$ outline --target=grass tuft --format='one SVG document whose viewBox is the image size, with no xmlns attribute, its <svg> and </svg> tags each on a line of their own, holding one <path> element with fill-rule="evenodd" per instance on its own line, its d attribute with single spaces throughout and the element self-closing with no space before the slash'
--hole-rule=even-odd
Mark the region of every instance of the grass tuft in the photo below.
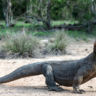
<svg viewBox="0 0 96 96">
<path fill-rule="evenodd" d="M 66 47 L 67 47 L 69 42 L 67 34 L 63 31 L 59 32 L 59 31 L 55 33 L 54 36 L 55 39 L 53 43 L 51 43 L 48 47 L 49 52 L 53 53 L 54 54 L 60 54 L 58 53 L 62 54 L 65 54 L 66 52 Z"/>
<path fill-rule="evenodd" d="M 7 50 L 5 51 L 9 53 L 7 54 L 11 54 L 12 58 L 25 57 L 36 57 L 37 52 L 36 54 L 37 51 L 35 50 L 37 50 L 39 46 L 39 42 L 38 41 L 32 34 L 28 34 L 24 32 L 19 33 L 7 34 L 7 35 L 4 41 L 5 41 L 5 46 L 4 44 L 3 49 Z"/>
</svg>

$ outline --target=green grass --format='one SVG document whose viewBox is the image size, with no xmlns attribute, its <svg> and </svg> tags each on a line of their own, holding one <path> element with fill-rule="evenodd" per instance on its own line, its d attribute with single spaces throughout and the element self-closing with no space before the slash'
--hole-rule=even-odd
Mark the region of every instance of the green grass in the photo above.
<svg viewBox="0 0 96 96">
<path fill-rule="evenodd" d="M 37 31 L 35 32 L 30 32 L 36 36 L 47 36 L 51 34 L 52 33 L 46 32 L 38 31 L 40 32 Z"/>
<path fill-rule="evenodd" d="M 80 40 L 88 41 L 89 38 L 96 38 L 96 32 L 92 32 L 91 34 L 85 33 L 87 32 L 77 31 L 67 31 L 65 32 L 69 35 L 68 36 L 74 37 L 73 38 L 78 41 L 78 40 L 82 39 Z"/>
<path fill-rule="evenodd" d="M 0 26 L 0 38 L 1 40 L 4 36 L 5 38 L 6 33 L 8 32 L 12 33 L 16 33 L 20 31 L 22 31 L 23 28 L 28 29 L 25 31 L 29 34 L 33 34 L 37 36 L 47 36 L 54 35 L 52 34 L 56 31 L 53 30 L 44 32 L 37 29 L 35 28 L 34 30 L 34 25 L 33 25 L 29 23 L 25 23 L 21 21 L 17 21 L 19 22 L 16 22 L 15 27 L 11 28 L 6 28 L 8 29 L 4 28 L 1 28 Z M 77 40 L 79 39 L 77 38 L 82 39 L 86 41 L 88 41 L 88 37 L 95 37 L 96 35 L 96 31 L 94 30 L 91 35 L 90 33 L 89 35 L 85 33 L 87 32 L 77 31 L 66 31 L 68 35 L 72 37 Z M 52 21 L 52 26 L 54 25 L 65 24 L 63 23 L 70 24 L 79 23 L 76 21 L 72 21 L 68 20 L 66 21 Z M 5 27 L 5 23 L 6 22 L 2 21 L 1 20 L 0 25 L 4 25 Z M 30 29 L 32 30 L 29 30 Z"/>
<path fill-rule="evenodd" d="M 32 28 L 32 24 L 28 23 L 20 22 L 21 21 L 17 22 L 16 21 L 15 26 L 18 27 L 22 26 L 27 27 L 31 26 Z"/>
<path fill-rule="evenodd" d="M 5 21 L 0 21 L 0 25 L 6 26 L 5 25 Z"/>
<path fill-rule="evenodd" d="M 79 23 L 77 21 L 67 20 L 62 21 L 64 20 L 61 21 L 52 21 L 52 26 L 56 25 L 65 24 L 63 23 L 70 24 Z"/>
</svg>

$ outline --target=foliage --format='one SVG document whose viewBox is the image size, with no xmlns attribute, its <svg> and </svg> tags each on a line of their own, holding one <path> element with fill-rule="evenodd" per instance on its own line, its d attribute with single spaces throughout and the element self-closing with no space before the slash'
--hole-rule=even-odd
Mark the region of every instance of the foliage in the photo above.
<svg viewBox="0 0 96 96">
<path fill-rule="evenodd" d="M 26 0 L 11 0 L 12 2 L 12 10 L 15 17 L 22 15 L 24 12 L 25 14 L 26 6 Z"/>
<path fill-rule="evenodd" d="M 0 19 L 4 19 L 3 13 L 2 4 L 1 0 L 0 1 Z"/>
<path fill-rule="evenodd" d="M 94 20 L 94 19 L 96 16 L 96 0 L 74 0 L 76 1 L 72 0 L 52 0 L 51 3 L 51 10 L 50 8 L 51 14 L 51 19 L 54 20 L 58 20 L 73 19 L 80 21 L 80 23 L 82 23 L 86 21 L 86 22 L 89 21 L 87 22 Z M 42 0 L 28 0 L 30 1 L 24 0 L 15 0 L 17 1 L 11 0 L 12 2 L 12 9 L 14 16 L 14 17 L 19 16 L 22 14 L 26 12 L 27 5 L 32 5 L 32 12 L 30 13 L 31 15 L 36 17 L 40 19 L 40 18 L 44 18 L 42 19 L 46 20 L 46 7 L 45 9 L 47 1 L 48 0 L 43 0 L 45 2 L 41 3 L 39 2 L 42 1 Z M 1 0 L 0 1 L 0 16 L 1 20 L 3 16 L 2 11 L 3 13 L 2 4 Z M 41 7 L 42 11 L 41 13 L 40 9 Z"/>
<path fill-rule="evenodd" d="M 77 0 L 77 2 L 73 2 L 76 4 L 74 5 L 73 6 L 73 17 L 78 20 L 82 23 L 83 22 L 89 22 L 93 20 L 94 19 L 94 15 L 96 15 L 94 10 L 96 9 L 92 9 L 93 7 L 94 2 L 95 3 L 94 0 Z M 94 11 L 94 12 L 93 13 L 93 11 Z M 95 5 L 95 6 L 96 6 L 96 5 Z"/>
<path fill-rule="evenodd" d="M 71 18 L 72 18 L 72 8 L 73 6 L 72 5 L 73 1 L 69 0 L 52 0 L 52 4 L 51 8 L 52 6 L 51 11 L 51 15 L 53 20 L 62 20 L 60 19 L 65 20 Z"/>
</svg>

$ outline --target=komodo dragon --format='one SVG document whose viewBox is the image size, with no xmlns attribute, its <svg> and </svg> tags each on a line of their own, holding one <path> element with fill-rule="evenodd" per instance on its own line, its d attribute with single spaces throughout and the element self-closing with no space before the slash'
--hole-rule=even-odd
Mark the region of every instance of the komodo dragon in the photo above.
<svg viewBox="0 0 96 96">
<path fill-rule="evenodd" d="M 0 83 L 6 83 L 14 80 L 19 79 L 23 77 L 38 75 L 42 74 L 44 75 L 46 79 L 46 83 L 48 87 L 49 90 L 54 91 L 63 91 L 63 88 L 59 87 L 60 86 L 57 86 L 55 82 L 56 82 L 60 85 L 69 86 L 73 86 L 73 92 L 83 94 L 81 93 L 85 93 L 85 91 L 79 89 L 79 85 L 80 85 L 86 82 L 95 77 L 96 77 L 96 42 L 95 40 L 93 51 L 91 54 L 84 58 L 79 60 L 67 61 L 52 61 L 40 62 L 26 65 L 21 67 L 17 69 L 11 73 L 5 76 L 0 78 Z"/>
</svg>

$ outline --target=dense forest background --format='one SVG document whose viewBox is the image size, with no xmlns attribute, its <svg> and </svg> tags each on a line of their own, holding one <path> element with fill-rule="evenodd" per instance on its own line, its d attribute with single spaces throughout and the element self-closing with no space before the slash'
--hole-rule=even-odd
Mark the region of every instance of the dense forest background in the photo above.
<svg viewBox="0 0 96 96">
<path fill-rule="evenodd" d="M 32 23 L 34 21 L 39 22 L 41 21 L 43 25 L 44 26 L 48 29 L 57 28 L 59 29 L 62 28 L 70 30 L 81 30 L 82 28 L 89 32 L 90 34 L 94 27 L 94 26 L 96 23 L 96 1 L 94 0 L 74 0 L 76 1 L 68 0 L 15 0 L 17 1 L 11 0 L 0 0 L 0 20 L 5 20 L 5 26 L 8 27 L 14 23 L 14 21 L 19 20 L 26 20 L 25 22 L 29 23 L 31 19 Z M 76 23 L 72 23 L 75 25 L 66 25 L 66 23 L 64 23 L 58 26 L 53 26 L 52 21 L 60 21 L 58 20 L 62 21 L 69 20 L 73 22 L 73 21 Z M 41 24 L 40 25 L 41 27 Z"/>
<path fill-rule="evenodd" d="M 51 16 L 52 20 L 61 20 L 73 18 L 75 19 L 80 18 L 81 14 L 83 16 L 81 17 L 85 19 L 89 19 L 93 17 L 94 17 L 96 9 L 96 1 L 94 0 L 74 0 L 76 1 L 68 0 L 51 0 L 53 1 L 49 0 L 51 1 L 51 7 L 50 5 L 51 9 L 50 7 Z M 27 11 L 27 7 L 31 5 L 32 5 L 31 7 L 32 9 L 32 7 L 35 8 L 34 6 L 40 5 L 39 1 L 40 3 L 40 1 L 42 2 L 42 6 L 44 6 L 43 4 L 48 2 L 48 0 L 11 0 L 12 6 L 12 11 L 14 15 L 14 16 L 18 16 L 26 12 Z M 5 1 L 7 2 L 7 0 L 2 1 L 4 0 L 0 0 L 0 19 L 4 19 L 4 15 L 2 14 L 3 12 L 2 3 Z M 35 10 L 39 11 L 38 7 L 37 9 L 32 10 L 32 12 L 37 11 Z M 30 7 L 29 8 L 30 10 Z"/>
</svg>

